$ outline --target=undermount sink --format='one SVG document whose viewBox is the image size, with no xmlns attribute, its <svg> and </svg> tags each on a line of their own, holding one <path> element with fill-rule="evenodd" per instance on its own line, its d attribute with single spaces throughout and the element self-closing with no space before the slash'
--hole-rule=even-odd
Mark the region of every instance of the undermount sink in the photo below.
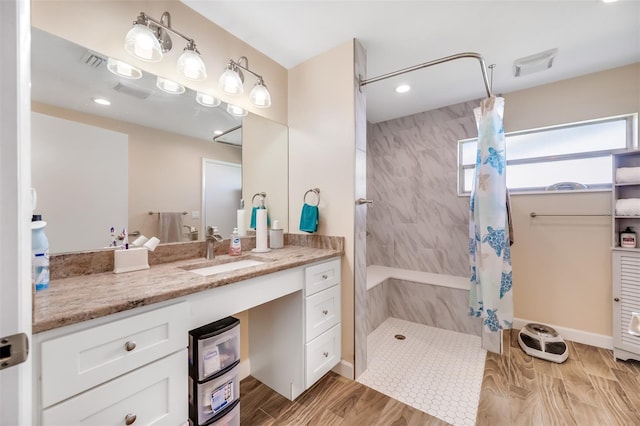
<svg viewBox="0 0 640 426">
<path fill-rule="evenodd" d="M 252 259 L 243 259 L 241 260 L 231 260 L 225 263 L 218 264 L 209 266 L 189 268 L 183 268 L 190 272 L 198 274 L 203 276 L 207 276 L 221 273 L 228 272 L 250 267 L 257 266 L 264 264 L 266 262 Z"/>
</svg>

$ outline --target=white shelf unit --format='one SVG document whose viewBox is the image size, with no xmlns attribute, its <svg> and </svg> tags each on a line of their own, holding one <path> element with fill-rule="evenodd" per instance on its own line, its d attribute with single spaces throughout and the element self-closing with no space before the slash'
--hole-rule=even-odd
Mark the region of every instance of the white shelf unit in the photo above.
<svg viewBox="0 0 640 426">
<path fill-rule="evenodd" d="M 619 238 L 620 232 L 624 231 L 626 227 L 631 227 L 636 233 L 640 233 L 640 216 L 625 216 L 616 214 L 616 202 L 621 199 L 640 198 L 640 180 L 636 183 L 620 183 L 616 182 L 616 169 L 622 167 L 640 167 L 640 151 L 626 151 L 613 154 L 612 187 L 612 247 L 617 248 L 621 248 Z M 640 251 L 640 248 L 634 249 Z"/>
<path fill-rule="evenodd" d="M 640 167 L 640 151 L 626 151 L 613 154 L 612 187 L 612 268 L 613 324 L 614 358 L 625 360 L 631 359 L 640 360 L 640 337 L 629 332 L 629 327 L 634 314 L 640 313 L 640 249 L 637 242 L 636 248 L 624 248 L 620 246 L 619 234 L 629 226 L 636 234 L 640 234 L 640 216 L 632 216 L 618 215 L 616 211 L 617 200 L 635 198 L 640 199 L 640 181 L 631 183 L 616 182 L 616 169 L 623 167 Z"/>
</svg>

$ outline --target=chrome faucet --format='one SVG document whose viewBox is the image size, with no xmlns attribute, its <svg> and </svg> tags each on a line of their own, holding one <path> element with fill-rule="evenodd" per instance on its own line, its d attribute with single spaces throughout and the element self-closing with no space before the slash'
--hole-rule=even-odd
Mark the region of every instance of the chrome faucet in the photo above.
<svg viewBox="0 0 640 426">
<path fill-rule="evenodd" d="M 207 226 L 206 231 L 206 248 L 207 246 L 206 255 L 206 259 L 210 260 L 215 258 L 215 242 L 222 242 L 223 238 L 220 234 L 216 226 Z"/>
</svg>

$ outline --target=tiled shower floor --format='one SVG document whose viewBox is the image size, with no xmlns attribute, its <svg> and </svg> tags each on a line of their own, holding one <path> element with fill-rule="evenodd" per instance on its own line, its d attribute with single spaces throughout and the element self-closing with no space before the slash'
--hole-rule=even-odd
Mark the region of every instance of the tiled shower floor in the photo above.
<svg viewBox="0 0 640 426">
<path fill-rule="evenodd" d="M 357 381 L 384 394 L 441 419 L 456 426 L 475 425 L 477 410 L 483 375 L 486 353 L 481 347 L 480 337 L 451 331 L 414 323 L 394 318 L 389 318 L 368 336 L 367 369 Z M 397 333 L 406 336 L 406 340 L 398 340 L 394 337 Z"/>
</svg>

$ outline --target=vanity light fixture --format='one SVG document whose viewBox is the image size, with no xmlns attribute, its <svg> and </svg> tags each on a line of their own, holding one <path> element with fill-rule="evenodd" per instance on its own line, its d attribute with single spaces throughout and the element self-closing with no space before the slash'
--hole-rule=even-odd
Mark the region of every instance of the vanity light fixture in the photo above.
<svg viewBox="0 0 640 426">
<path fill-rule="evenodd" d="M 249 69 L 248 60 L 244 55 L 236 61 L 230 60 L 219 80 L 218 88 L 225 93 L 231 95 L 238 95 L 244 93 L 244 89 L 243 85 L 244 79 L 243 70 L 251 74 L 257 78 L 257 82 L 249 94 L 249 98 L 253 105 L 260 108 L 267 108 L 271 106 L 271 96 L 265 84 L 262 76 L 254 72 Z"/>
<path fill-rule="evenodd" d="M 228 104 L 226 109 L 229 114 L 236 116 L 242 117 L 247 115 L 249 111 L 244 110 L 244 109 L 234 105 L 230 104 Z"/>
<path fill-rule="evenodd" d="M 107 63 L 107 69 L 114 74 L 128 79 L 140 79 L 142 76 L 142 72 L 141 70 L 126 63 L 112 58 L 108 58 Z"/>
<path fill-rule="evenodd" d="M 171 17 L 169 12 L 164 12 L 159 22 L 142 11 L 125 37 L 125 50 L 133 56 L 145 61 L 153 62 L 160 61 L 165 53 L 172 49 L 172 41 L 169 35 L 170 32 L 186 40 L 187 44 L 178 60 L 177 65 L 178 72 L 186 78 L 191 80 L 200 81 L 206 79 L 207 74 L 205 65 L 193 39 L 182 34 L 171 27 Z"/>
<path fill-rule="evenodd" d="M 171 94 L 181 94 L 185 92 L 185 87 L 171 80 L 158 76 L 156 83 L 156 87 L 165 92 Z"/>
<path fill-rule="evenodd" d="M 221 101 L 218 99 L 210 95 L 199 92 L 197 92 L 196 99 L 197 103 L 203 106 L 208 107 L 216 107 L 220 105 Z"/>
<path fill-rule="evenodd" d="M 410 90 L 410 86 L 406 84 L 402 84 L 398 86 L 397 86 L 395 90 L 398 93 L 405 93 L 409 91 Z"/>
</svg>

